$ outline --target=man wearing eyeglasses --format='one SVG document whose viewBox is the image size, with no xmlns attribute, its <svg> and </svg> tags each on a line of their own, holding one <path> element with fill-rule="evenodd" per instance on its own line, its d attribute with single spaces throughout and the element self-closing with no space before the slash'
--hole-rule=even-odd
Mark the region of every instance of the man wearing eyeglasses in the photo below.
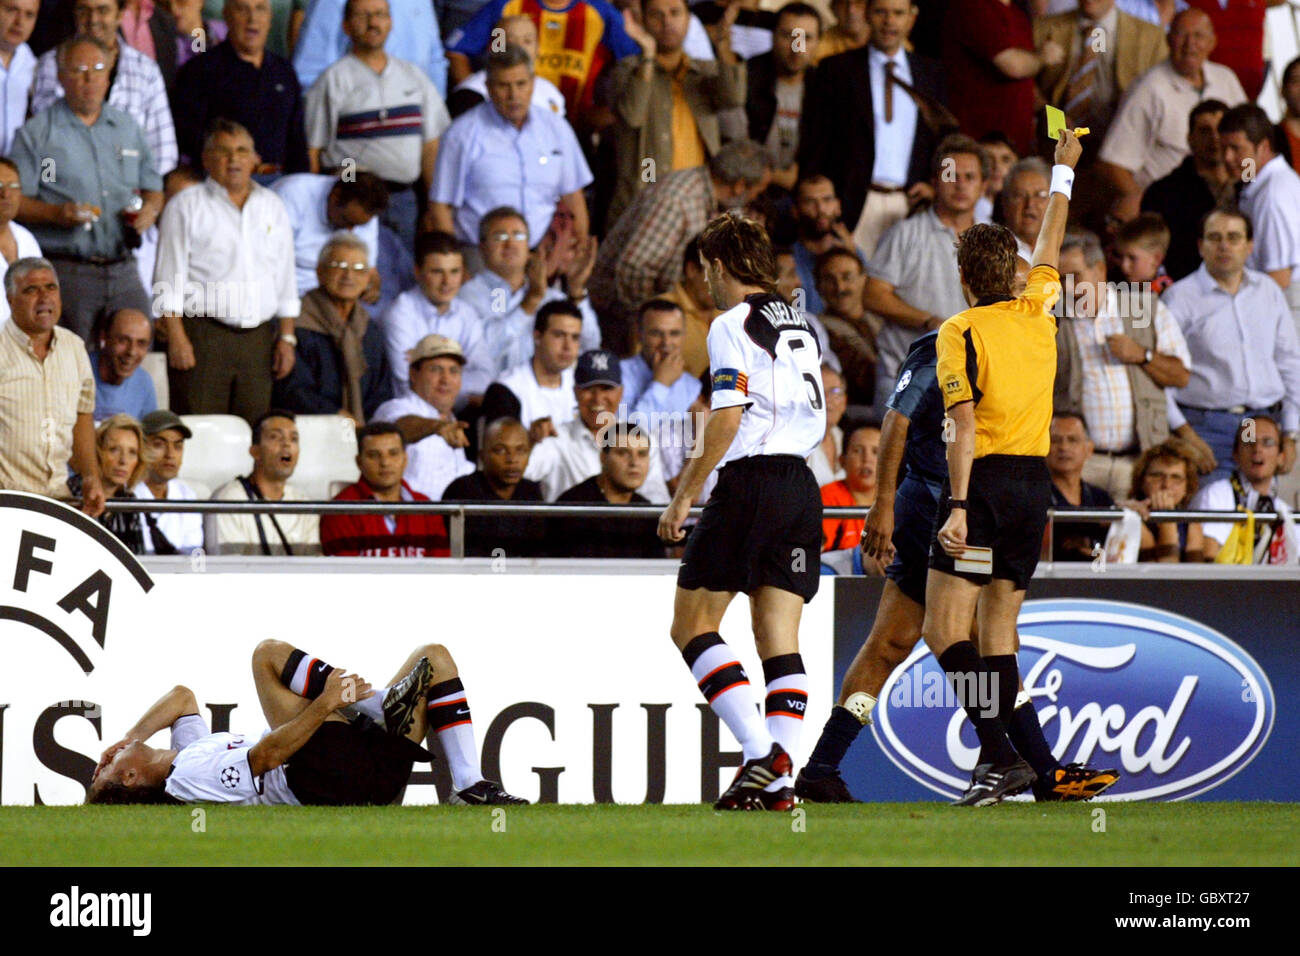
<svg viewBox="0 0 1300 956">
<path fill-rule="evenodd" d="M 109 55 L 99 40 L 84 36 L 63 42 L 58 49 L 59 77 L 66 96 L 28 121 L 16 135 L 12 156 L 19 170 L 24 193 L 17 218 L 30 227 L 46 256 L 55 264 L 64 296 L 63 324 L 89 342 L 97 315 L 130 308 L 152 315 L 148 296 L 140 281 L 131 250 L 140 244 L 140 235 L 156 221 L 163 204 L 162 183 L 145 133 L 128 114 L 105 102 L 109 81 Z M 144 203 L 137 212 L 127 210 L 137 197 Z"/>
<path fill-rule="evenodd" d="M 167 330 L 171 408 L 179 414 L 236 414 L 253 423 L 270 405 L 273 380 L 287 377 L 295 364 L 295 320 L 301 310 L 295 281 L 293 232 L 283 200 L 251 178 L 260 160 L 248 130 L 230 119 L 215 120 L 203 148 L 206 182 L 174 195 L 160 222 L 154 287 L 157 309 Z"/>
<path fill-rule="evenodd" d="M 1203 262 L 1197 271 L 1169 287 L 1161 298 L 1180 325 L 1191 356 L 1191 379 L 1176 395 L 1177 403 L 1169 408 L 1169 425 L 1174 431 L 1186 423 L 1211 448 L 1216 468 L 1203 481 L 1204 486 L 1229 476 L 1233 467 L 1232 453 L 1235 434 L 1242 419 L 1266 416 L 1278 418 L 1282 426 L 1282 459 L 1278 472 L 1288 474 L 1295 463 L 1297 431 L 1300 427 L 1300 342 L 1284 293 L 1268 275 L 1245 267 L 1254 246 L 1253 224 L 1243 212 L 1216 210 L 1204 217 L 1198 246 Z"/>
<path fill-rule="evenodd" d="M 1047 208 L 1050 173 L 1050 169 L 1044 161 L 1037 157 L 1030 156 L 1018 161 L 1007 173 L 1004 180 L 1005 185 L 1000 196 L 1004 223 L 1012 232 L 1015 238 L 1019 257 L 1027 263 L 1031 262 L 1033 249 Z"/>
</svg>

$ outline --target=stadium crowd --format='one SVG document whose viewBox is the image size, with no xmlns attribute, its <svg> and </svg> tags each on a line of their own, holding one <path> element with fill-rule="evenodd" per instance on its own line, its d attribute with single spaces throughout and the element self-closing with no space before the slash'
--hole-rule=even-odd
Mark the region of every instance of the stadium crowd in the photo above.
<svg viewBox="0 0 1300 956">
<path fill-rule="evenodd" d="M 1005 223 L 1027 261 L 1047 206 L 1049 173 L 1044 103 L 1090 129 L 1062 257 L 1051 468 L 1056 509 L 1124 506 L 1142 519 L 1129 530 L 1143 561 L 1300 561 L 1291 522 L 1259 523 L 1248 542 L 1229 525 L 1150 523 L 1152 509 L 1291 511 L 1300 396 L 1300 59 L 1283 72 L 1284 117 L 1276 126 L 1254 101 L 1264 84 L 1264 5 L 1178 0 L 760 0 L 210 0 L 0 0 L 0 252 L 8 263 L 0 340 L 0 488 L 82 500 L 98 516 L 107 497 L 194 499 L 201 493 L 179 478 L 192 415 L 235 415 L 251 425 L 253 470 L 212 491 L 219 500 L 306 500 L 292 480 L 300 449 L 296 416 L 335 416 L 357 428 L 357 480 L 336 492 L 339 500 L 668 503 L 701 430 L 710 390 L 705 341 L 715 308 L 695 239 L 718 212 L 742 208 L 773 237 L 783 294 L 806 314 L 822 345 L 828 433 L 809 461 L 828 506 L 873 503 L 881 419 L 912 341 L 965 307 L 953 240 L 975 222 Z M 110 513 L 102 519 L 137 553 L 446 555 L 448 529 L 436 515 L 221 515 L 206 531 L 200 515 Z M 513 517 L 468 521 L 467 554 L 663 557 L 652 521 Z M 1106 526 L 1060 524 L 1049 549 L 1056 560 L 1092 560 L 1107 544 Z M 855 551 L 861 520 L 826 520 L 826 552 Z"/>
</svg>

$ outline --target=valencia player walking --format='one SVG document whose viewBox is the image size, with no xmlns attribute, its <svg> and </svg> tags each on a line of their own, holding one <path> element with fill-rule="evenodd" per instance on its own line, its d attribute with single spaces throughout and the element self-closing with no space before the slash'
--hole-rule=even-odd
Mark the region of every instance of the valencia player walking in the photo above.
<svg viewBox="0 0 1300 956">
<path fill-rule="evenodd" d="M 699 238 L 700 257 L 716 307 L 726 310 L 710 326 L 707 343 L 712 382 L 711 409 L 698 456 L 689 461 L 675 495 L 659 520 L 659 535 L 666 542 L 678 542 L 692 503 L 715 466 L 722 465 L 716 487 L 687 543 L 678 577 L 671 636 L 710 706 L 743 746 L 744 766 L 715 806 L 724 810 L 790 809 L 793 805 L 791 751 L 798 745 L 809 687 L 797 640 L 802 607 L 818 591 L 822 509 L 818 485 L 805 460 L 826 432 L 818 341 L 805 319 L 776 292 L 776 260 L 766 233 L 755 223 L 730 212 L 711 221 Z M 725 611 L 738 591 L 749 595 L 754 638 L 766 680 L 765 719 L 758 714 L 745 671 L 718 631 Z"/>
</svg>

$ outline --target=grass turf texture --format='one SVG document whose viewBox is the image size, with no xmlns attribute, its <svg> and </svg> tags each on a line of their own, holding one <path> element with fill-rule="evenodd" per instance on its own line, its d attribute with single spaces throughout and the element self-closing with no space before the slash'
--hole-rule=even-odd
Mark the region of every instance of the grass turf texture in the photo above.
<svg viewBox="0 0 1300 956">
<path fill-rule="evenodd" d="M 1006 804 L 981 810 L 915 803 L 844 806 L 803 805 L 806 814 L 720 813 L 704 806 L 539 806 L 506 809 L 494 832 L 492 808 L 441 807 L 329 808 L 204 808 L 206 832 L 192 832 L 194 807 L 0 807 L 0 865 L 88 866 L 173 865 L 647 865 L 765 865 L 779 851 L 782 865 L 1295 865 L 1300 836 L 1300 805 L 1259 803 Z M 1105 832 L 1094 832 L 1096 808 L 1105 810 Z"/>
</svg>

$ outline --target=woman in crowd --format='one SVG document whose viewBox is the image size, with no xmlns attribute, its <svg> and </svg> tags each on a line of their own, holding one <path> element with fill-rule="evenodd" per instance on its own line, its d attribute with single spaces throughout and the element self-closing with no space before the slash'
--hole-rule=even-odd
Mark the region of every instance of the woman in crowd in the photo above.
<svg viewBox="0 0 1300 956">
<path fill-rule="evenodd" d="M 875 500 L 880 431 L 875 423 L 856 425 L 845 435 L 843 452 L 840 461 L 845 477 L 821 487 L 822 502 L 827 507 L 871 506 Z M 829 517 L 824 520 L 823 552 L 857 547 L 864 524 L 864 518 Z"/>
<path fill-rule="evenodd" d="M 1129 505 L 1138 505 L 1144 516 L 1151 511 L 1185 510 L 1198 486 L 1198 475 L 1191 449 L 1181 440 L 1171 439 L 1145 450 L 1134 465 Z M 1152 522 L 1144 519 L 1139 554 L 1139 561 L 1176 562 L 1199 562 L 1204 560 L 1204 537 L 1200 522 Z"/>
<path fill-rule="evenodd" d="M 96 432 L 96 444 L 98 461 L 105 498 L 136 500 L 133 490 L 147 472 L 147 446 L 141 424 L 129 415 L 121 413 L 112 416 L 98 425 Z M 144 548 L 140 513 L 107 511 L 98 520 L 135 554 L 144 554 Z M 80 476 L 74 475 L 68 482 L 74 496 L 81 495 Z"/>
</svg>

